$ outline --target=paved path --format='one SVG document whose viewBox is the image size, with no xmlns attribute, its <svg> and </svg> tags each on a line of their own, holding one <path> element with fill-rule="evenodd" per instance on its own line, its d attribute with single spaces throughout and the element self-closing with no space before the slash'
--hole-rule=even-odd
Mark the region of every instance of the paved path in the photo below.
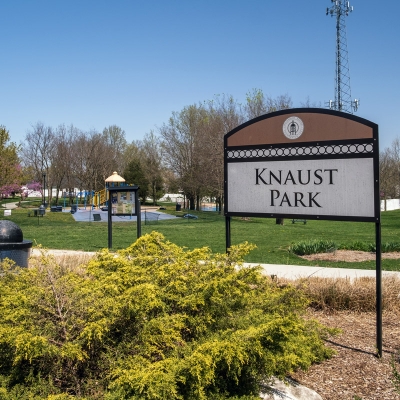
<svg viewBox="0 0 400 400">
<path fill-rule="evenodd" d="M 2 205 L 3 208 L 8 209 L 14 209 L 18 207 L 18 203 L 6 203 Z"/>
<path fill-rule="evenodd" d="M 261 265 L 265 274 L 290 279 L 296 279 L 312 277 L 316 277 L 347 278 L 351 280 L 362 277 L 369 277 L 376 278 L 376 270 L 351 269 L 341 268 L 330 268 L 314 266 L 279 265 L 273 264 L 244 263 L 247 265 L 254 266 Z M 392 271 L 383 271 L 381 276 L 396 276 L 400 278 L 400 272 Z"/>
<path fill-rule="evenodd" d="M 261 265 L 263 269 L 263 273 L 267 275 L 294 280 L 295 279 L 314 277 L 347 278 L 351 280 L 362 277 L 368 277 L 375 278 L 376 274 L 375 270 L 350 269 L 340 268 L 329 268 L 314 266 L 279 265 L 275 264 L 244 263 L 245 266 L 256 266 Z M 55 250 L 49 249 L 48 252 L 57 256 L 78 254 L 85 255 L 95 255 L 95 252 L 88 252 L 69 250 Z M 382 276 L 395 276 L 400 278 L 400 272 L 390 271 L 383 271 Z M 41 252 L 35 248 L 31 251 L 33 256 L 38 256 Z"/>
</svg>

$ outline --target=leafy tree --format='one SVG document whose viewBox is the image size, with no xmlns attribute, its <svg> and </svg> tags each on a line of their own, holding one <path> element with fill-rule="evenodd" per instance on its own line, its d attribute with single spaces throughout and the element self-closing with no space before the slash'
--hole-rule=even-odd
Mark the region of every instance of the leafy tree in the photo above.
<svg viewBox="0 0 400 400">
<path fill-rule="evenodd" d="M 168 242 L 156 231 L 115 254 L 103 249 L 94 260 L 73 269 L 59 267 L 53 258 L 44 256 L 35 264 L 16 273 L 7 262 L 3 262 L 0 277 L 0 397 L 5 400 L 52 399 L 104 399 L 108 400 L 139 399 L 219 400 L 231 398 L 246 400 L 256 399 L 262 383 L 272 376 L 283 377 L 297 368 L 305 369 L 329 356 L 332 352 L 324 346 L 322 338 L 328 332 L 315 322 L 302 317 L 308 302 L 300 292 L 290 286 L 280 287 L 256 267 L 243 267 L 241 259 L 253 247 L 247 244 L 231 247 L 229 254 L 212 254 L 208 248 L 189 251 Z"/>
<path fill-rule="evenodd" d="M 0 126 L 0 194 L 3 198 L 13 194 L 21 192 L 21 187 L 23 175 L 23 171 L 20 165 L 18 155 L 19 147 L 14 142 L 10 142 L 10 137 L 9 133 L 4 126 Z"/>
<path fill-rule="evenodd" d="M 135 184 L 139 186 L 138 194 L 142 204 L 145 204 L 146 199 L 149 193 L 149 182 L 143 169 L 142 164 L 140 159 L 135 159 L 130 161 L 127 166 L 123 173 L 123 176 L 127 183 L 131 184 Z"/>
</svg>

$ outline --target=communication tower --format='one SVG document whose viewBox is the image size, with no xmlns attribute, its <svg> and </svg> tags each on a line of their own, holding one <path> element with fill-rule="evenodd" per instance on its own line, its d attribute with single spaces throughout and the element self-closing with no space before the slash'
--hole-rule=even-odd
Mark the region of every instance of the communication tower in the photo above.
<svg viewBox="0 0 400 400">
<path fill-rule="evenodd" d="M 336 18 L 336 61 L 335 84 L 335 100 L 330 100 L 328 104 L 330 109 L 351 113 L 357 111 L 359 104 L 359 99 L 352 100 L 351 97 L 350 76 L 347 46 L 346 29 L 345 19 L 353 9 L 349 2 L 344 0 L 331 0 L 333 6 L 326 8 L 326 14 Z"/>
</svg>

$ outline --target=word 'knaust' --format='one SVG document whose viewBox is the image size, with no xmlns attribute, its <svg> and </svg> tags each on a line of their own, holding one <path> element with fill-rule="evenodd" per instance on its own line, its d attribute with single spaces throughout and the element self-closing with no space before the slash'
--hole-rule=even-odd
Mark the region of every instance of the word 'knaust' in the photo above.
<svg viewBox="0 0 400 400">
<path fill-rule="evenodd" d="M 327 181 L 327 185 L 334 185 L 334 173 L 338 173 L 338 169 L 314 169 L 289 171 L 285 172 L 281 170 L 273 171 L 266 168 L 255 168 L 255 185 L 271 185 L 276 184 L 284 186 L 290 185 L 297 186 L 297 185 L 304 186 L 311 184 L 318 186 Z M 317 202 L 316 198 L 321 192 L 305 192 L 296 191 L 288 192 L 284 189 L 280 190 L 276 189 L 270 189 L 270 206 L 277 206 L 281 207 L 285 205 L 289 207 L 323 207 Z"/>
</svg>

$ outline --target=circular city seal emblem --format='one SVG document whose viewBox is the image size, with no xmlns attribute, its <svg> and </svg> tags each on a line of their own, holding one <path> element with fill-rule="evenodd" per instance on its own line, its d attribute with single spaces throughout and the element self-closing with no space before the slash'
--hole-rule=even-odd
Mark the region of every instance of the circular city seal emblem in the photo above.
<svg viewBox="0 0 400 400">
<path fill-rule="evenodd" d="M 304 129 L 304 125 L 301 119 L 297 117 L 294 116 L 287 118 L 283 125 L 283 132 L 286 137 L 290 139 L 295 139 L 299 138 L 302 134 Z"/>
</svg>

